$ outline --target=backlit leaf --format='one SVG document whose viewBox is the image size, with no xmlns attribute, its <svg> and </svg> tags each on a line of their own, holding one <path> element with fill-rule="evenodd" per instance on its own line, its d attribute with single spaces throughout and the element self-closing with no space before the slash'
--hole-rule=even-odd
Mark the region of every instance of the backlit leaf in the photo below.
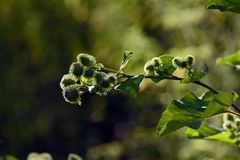
<svg viewBox="0 0 240 160">
<path fill-rule="evenodd" d="M 223 129 L 214 128 L 206 125 L 202 125 L 199 129 L 195 130 L 196 129 L 189 128 L 187 129 L 186 134 L 189 139 L 201 139 L 214 140 L 223 142 L 231 144 L 239 145 L 239 142 L 240 140 L 238 136 L 232 136 L 232 133 L 228 131 L 228 132 L 223 130 Z"/>
<path fill-rule="evenodd" d="M 192 93 L 191 92 L 187 93 L 184 97 L 179 100 L 174 100 L 170 103 L 165 111 L 164 111 L 157 127 L 157 132 L 159 136 L 162 136 L 172 132 L 185 126 L 191 127 L 191 128 L 195 129 L 199 128 L 203 120 L 218 114 L 226 112 L 229 107 L 235 99 L 235 95 L 223 92 L 222 92 L 218 94 L 215 94 L 210 91 L 206 91 L 202 96 L 198 97 Z"/>
<path fill-rule="evenodd" d="M 240 0 L 207 0 L 206 4 L 206 8 L 209 9 L 217 9 L 223 12 L 224 11 L 228 11 L 238 13 L 240 13 Z"/>
<path fill-rule="evenodd" d="M 161 56 L 160 57 L 161 61 L 162 60 L 163 67 L 163 71 L 166 73 L 171 75 L 176 69 L 176 68 L 177 67 L 173 66 L 172 61 L 174 58 L 173 56 L 167 55 L 166 54 Z"/>
<path fill-rule="evenodd" d="M 131 96 L 136 97 L 136 96 L 139 91 L 141 85 L 144 79 L 144 75 L 137 75 L 139 76 L 135 76 L 126 80 L 123 82 L 121 82 L 118 86 L 117 85 L 115 89 L 121 90 L 122 91 L 126 93 Z"/>
<path fill-rule="evenodd" d="M 225 65 L 229 67 L 233 68 L 239 71 L 240 71 L 240 51 L 238 51 L 238 52 L 232 55 L 225 58 L 218 58 L 216 62 L 218 64 Z"/>
<path fill-rule="evenodd" d="M 189 83 L 199 80 L 205 76 L 208 72 L 208 67 L 206 64 L 201 68 L 203 69 L 198 69 L 192 73 L 183 78 L 180 82 L 183 83 Z"/>
<path fill-rule="evenodd" d="M 119 71 L 120 69 L 120 71 L 124 69 L 128 62 L 131 57 L 132 57 L 133 53 L 132 51 L 124 51 L 122 60 L 121 65 Z"/>
</svg>

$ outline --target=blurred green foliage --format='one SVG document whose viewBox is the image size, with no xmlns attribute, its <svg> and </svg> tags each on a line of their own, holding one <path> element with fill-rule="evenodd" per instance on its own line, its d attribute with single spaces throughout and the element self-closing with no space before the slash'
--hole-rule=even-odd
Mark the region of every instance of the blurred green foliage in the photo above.
<svg viewBox="0 0 240 160">
<path fill-rule="evenodd" d="M 164 108 L 173 97 L 180 97 L 182 92 L 191 89 L 197 94 L 203 91 L 192 85 L 188 87 L 174 82 L 162 82 L 156 85 L 149 81 L 143 83 L 142 91 L 136 100 L 118 92 L 105 97 L 94 96 L 86 94 L 83 98 L 83 104 L 82 108 L 75 107 L 64 102 L 59 86 L 61 76 L 68 71 L 68 67 L 80 51 L 94 54 L 99 61 L 112 68 L 119 68 L 122 50 L 130 50 L 137 53 L 131 60 L 125 70 L 132 73 L 143 73 L 143 65 L 148 59 L 165 53 L 177 56 L 182 56 L 191 54 L 209 64 L 210 72 L 204 81 L 220 90 L 240 92 L 239 74 L 223 66 L 215 66 L 215 58 L 233 53 L 239 49 L 240 20 L 239 15 L 206 10 L 200 2 L 192 0 L 178 2 L 174 0 L 123 0 L 119 1 L 103 0 L 65 0 L 59 1 L 55 0 L 49 1 L 44 0 L 38 1 L 23 0 L 19 1 L 7 0 L 0 0 L 0 121 L 0 155 L 12 154 L 21 159 L 25 159 L 29 152 L 50 152 L 54 159 L 66 159 L 68 154 L 73 152 L 83 156 L 83 159 L 127 159 L 131 160 L 168 159 L 239 159 L 239 149 L 231 146 L 216 142 L 194 141 L 188 141 L 181 135 L 183 131 L 158 139 L 155 132 L 155 127 Z"/>
</svg>

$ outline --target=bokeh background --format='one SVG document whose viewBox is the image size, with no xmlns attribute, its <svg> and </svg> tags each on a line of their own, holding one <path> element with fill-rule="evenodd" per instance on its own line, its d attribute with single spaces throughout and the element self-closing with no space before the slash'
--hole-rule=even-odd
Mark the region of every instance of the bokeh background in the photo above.
<svg viewBox="0 0 240 160">
<path fill-rule="evenodd" d="M 240 155 L 237 147 L 218 142 L 211 142 L 199 140 L 187 140 L 184 136 L 184 129 L 159 139 L 155 132 L 155 128 L 165 108 L 173 97 L 180 98 L 188 89 L 199 95 L 205 90 L 192 85 L 180 85 L 176 82 L 161 81 L 158 85 L 146 80 L 143 85 L 140 94 L 135 99 L 116 91 L 104 97 L 89 94 L 85 94 L 82 99 L 82 106 L 80 107 L 66 103 L 63 99 L 59 85 L 62 75 L 68 72 L 69 66 L 76 59 L 76 55 L 81 52 L 90 53 L 96 57 L 98 61 L 111 68 L 117 69 L 121 61 L 122 51 L 131 50 L 136 53 L 125 70 L 128 73 L 143 73 L 143 65 L 150 58 L 164 54 L 170 54 L 175 56 L 194 55 L 200 63 L 208 63 L 210 70 L 210 74 L 202 80 L 219 90 L 229 91 L 234 90 L 240 93 L 239 74 L 225 67 L 216 65 L 215 61 L 217 57 L 229 55 L 238 50 L 240 45 L 239 37 L 240 33 L 240 16 L 236 14 L 206 10 L 203 4 L 195 0 L 182 1 L 170 0 L 123 0 L 119 1 L 107 0 L 23 0 L 19 1 L 9 0 L 0 0 L 0 156 L 11 154 L 21 159 L 25 159 L 29 152 L 49 152 L 56 160 L 65 160 L 69 153 L 75 153 L 87 160 L 158 160 L 162 159 L 185 160 L 239 159 Z M 221 117 L 217 117 L 213 122 L 221 121 Z"/>
</svg>

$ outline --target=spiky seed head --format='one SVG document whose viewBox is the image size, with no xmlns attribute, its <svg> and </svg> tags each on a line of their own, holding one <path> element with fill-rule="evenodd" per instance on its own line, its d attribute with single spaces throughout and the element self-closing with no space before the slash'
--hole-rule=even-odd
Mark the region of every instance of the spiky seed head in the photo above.
<svg viewBox="0 0 240 160">
<path fill-rule="evenodd" d="M 78 78 L 83 74 L 83 69 L 82 65 L 78 62 L 73 62 L 75 63 L 72 63 L 70 67 L 69 72 Z"/>
<path fill-rule="evenodd" d="M 105 80 L 99 85 L 104 88 L 109 88 L 110 87 L 110 83 L 106 80 Z"/>
<path fill-rule="evenodd" d="M 172 62 L 173 66 L 181 68 L 186 68 L 188 64 L 186 60 L 182 58 L 176 57 L 172 60 Z"/>
<path fill-rule="evenodd" d="M 235 127 L 233 122 L 227 121 L 226 120 L 223 124 L 223 128 L 228 131 L 234 131 L 236 127 Z"/>
<path fill-rule="evenodd" d="M 96 64 L 96 58 L 93 56 L 88 54 L 82 53 L 81 53 L 77 56 L 77 60 L 80 64 L 81 62 L 81 65 L 86 66 L 94 66 L 92 65 Z"/>
<path fill-rule="evenodd" d="M 172 63 L 174 67 L 178 67 L 181 66 L 182 61 L 181 60 L 179 57 L 175 57 L 172 61 Z"/>
<path fill-rule="evenodd" d="M 187 61 L 182 61 L 181 66 L 178 67 L 182 68 L 186 68 L 187 66 Z"/>
<path fill-rule="evenodd" d="M 95 76 L 96 82 L 97 84 L 101 84 L 104 80 L 104 79 L 107 75 L 107 74 L 103 72 L 97 71 L 96 73 L 95 71 Z"/>
<path fill-rule="evenodd" d="M 75 84 L 77 81 L 76 77 L 75 77 L 71 74 L 66 74 L 65 76 L 64 74 L 60 82 L 60 87 L 63 89 L 68 86 L 71 85 Z"/>
<path fill-rule="evenodd" d="M 67 87 L 63 90 L 63 95 L 65 100 L 70 103 L 72 104 L 76 104 L 81 105 L 81 101 L 79 89 L 77 85 L 71 85 Z"/>
<path fill-rule="evenodd" d="M 85 68 L 84 71 L 83 76 L 88 79 L 93 77 L 95 72 L 95 70 L 91 68 Z"/>
<path fill-rule="evenodd" d="M 115 74 L 111 74 L 111 73 L 107 75 L 107 81 L 111 83 L 111 84 L 115 84 L 117 80 L 117 78 Z"/>
<path fill-rule="evenodd" d="M 236 120 L 236 122 L 235 122 L 238 130 L 240 131 L 240 120 L 238 120 L 240 119 Z"/>
<path fill-rule="evenodd" d="M 144 70 L 146 74 L 153 74 L 154 72 L 154 65 L 151 60 L 150 60 L 146 62 L 144 66 Z"/>
<path fill-rule="evenodd" d="M 223 120 L 224 122 L 229 121 L 234 122 L 235 120 L 234 116 L 230 114 L 224 114 L 223 116 Z"/>
<path fill-rule="evenodd" d="M 195 60 L 193 56 L 192 55 L 188 55 L 186 59 L 189 66 L 190 64 L 190 66 L 194 65 Z"/>
<path fill-rule="evenodd" d="M 162 59 L 161 61 L 160 57 L 154 57 L 153 59 L 152 57 L 151 63 L 152 63 L 154 67 L 161 67 L 162 65 Z"/>
</svg>

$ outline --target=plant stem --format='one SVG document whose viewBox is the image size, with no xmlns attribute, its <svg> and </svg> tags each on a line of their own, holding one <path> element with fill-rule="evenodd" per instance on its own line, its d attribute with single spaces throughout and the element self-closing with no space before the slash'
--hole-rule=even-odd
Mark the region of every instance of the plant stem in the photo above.
<svg viewBox="0 0 240 160">
<path fill-rule="evenodd" d="M 154 78 L 158 78 L 164 80 L 164 79 L 171 80 L 175 80 L 179 81 L 183 79 L 184 78 L 180 78 L 173 75 L 165 76 L 167 77 L 160 76 L 144 75 L 144 78 L 149 79 Z M 121 75 L 122 78 L 131 78 L 137 75 L 125 74 L 126 73 L 119 72 L 116 70 L 104 67 L 105 68 L 101 68 L 101 71 L 107 72 L 107 73 L 111 72 L 116 73 L 120 75 Z M 203 87 L 210 90 L 211 91 L 216 94 L 220 93 L 208 85 L 198 80 L 196 81 L 191 82 L 195 84 Z M 239 117 L 240 115 L 240 108 L 239 108 L 234 104 L 232 104 L 232 106 L 238 113 L 230 111 L 229 112 L 236 115 L 237 113 Z"/>
<path fill-rule="evenodd" d="M 240 113 L 236 112 L 235 112 L 228 110 L 227 113 L 233 114 L 239 117 L 240 117 Z"/>
<path fill-rule="evenodd" d="M 193 83 L 201 86 L 208 89 L 214 93 L 217 94 L 219 93 L 214 89 L 206 84 L 199 81 L 194 81 Z"/>
</svg>

